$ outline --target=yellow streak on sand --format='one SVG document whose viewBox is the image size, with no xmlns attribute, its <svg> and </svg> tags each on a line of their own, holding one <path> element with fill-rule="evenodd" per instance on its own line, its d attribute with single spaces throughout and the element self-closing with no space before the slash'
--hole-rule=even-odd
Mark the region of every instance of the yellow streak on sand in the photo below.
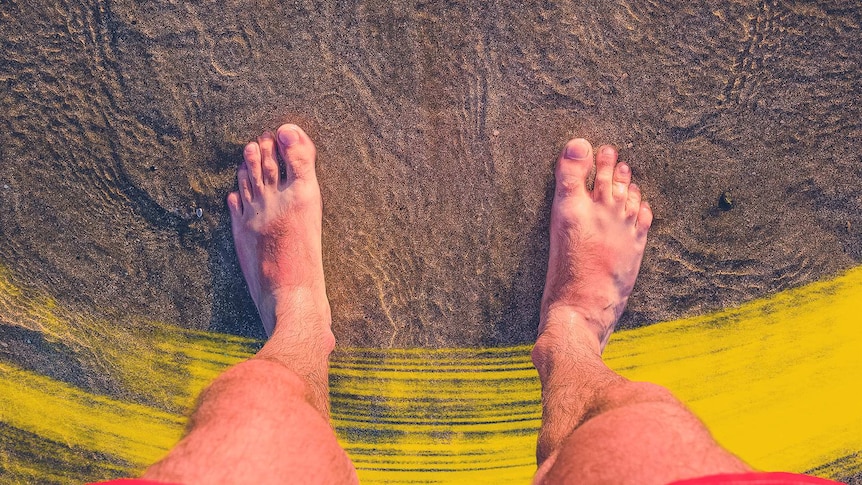
<svg viewBox="0 0 862 485">
<path fill-rule="evenodd" d="M 862 298 L 862 270 L 861 266 L 833 280 L 809 285 L 713 314 L 616 333 L 604 356 L 609 365 L 631 379 L 654 381 L 668 387 L 707 423 L 719 441 L 756 467 L 836 476 L 862 472 L 862 411 L 859 378 L 862 367 L 862 316 L 855 310 Z M 356 464 L 362 482 L 528 483 L 535 469 L 533 454 L 541 414 L 539 381 L 530 363 L 528 346 L 488 349 L 343 349 L 333 357 L 331 375 L 332 414 L 339 438 Z M 96 368 L 111 373 L 123 384 L 122 399 L 90 393 L 0 360 L 0 423 L 66 446 L 103 453 L 132 465 L 132 474 L 161 456 L 180 437 L 186 413 L 200 389 L 226 367 L 251 355 L 254 342 L 229 336 L 181 330 L 168 325 L 137 321 L 120 325 L 72 313 L 31 291 L 20 289 L 0 267 L 0 313 L 6 321 L 42 333 L 47 341 L 60 341 L 79 351 L 108 348 L 91 356 L 102 361 Z M 26 469 L 29 477 L 40 474 L 17 454 L 0 452 L 0 464 L 7 472 Z M 57 477 L 56 470 L 43 469 L 43 476 Z"/>
<path fill-rule="evenodd" d="M 862 268 L 857 268 L 834 280 L 816 283 L 718 313 L 619 333 L 609 346 L 604 357 L 608 365 L 632 380 L 648 380 L 668 387 L 708 424 L 718 442 L 739 455 L 756 468 L 771 470 L 778 469 L 807 470 L 844 456 L 862 452 L 862 380 L 862 314 L 858 311 L 862 297 Z"/>
<path fill-rule="evenodd" d="M 188 406 L 189 394 L 193 397 L 216 375 L 227 366 L 247 358 L 255 344 L 253 340 L 184 329 L 158 322 L 132 318 L 118 322 L 83 314 L 64 308 L 53 299 L 34 291 L 26 291 L 15 284 L 9 271 L 0 266 L 0 314 L 9 324 L 40 333 L 47 343 L 62 343 L 76 360 L 86 361 L 99 372 L 109 376 L 120 385 L 122 394 L 133 397 L 135 401 L 173 412 L 180 412 Z"/>
<path fill-rule="evenodd" d="M 5 423 L 59 443 L 74 444 L 82 448 L 121 457 L 132 463 L 145 463 L 158 458 L 179 439 L 183 424 L 183 417 L 146 406 L 125 402 L 86 392 L 43 376 L 0 363 L 0 409 L 4 410 L 0 418 Z"/>
</svg>

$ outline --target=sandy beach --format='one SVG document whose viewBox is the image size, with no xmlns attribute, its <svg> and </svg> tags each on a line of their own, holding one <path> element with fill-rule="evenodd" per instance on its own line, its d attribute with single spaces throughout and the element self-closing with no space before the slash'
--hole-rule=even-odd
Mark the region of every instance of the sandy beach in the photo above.
<svg viewBox="0 0 862 485">
<path fill-rule="evenodd" d="M 811 281 L 859 263 L 862 256 L 862 191 L 860 187 L 859 10 L 840 3 L 816 6 L 745 2 L 653 4 L 644 1 L 621 4 L 451 4 L 443 7 L 405 2 L 336 6 L 298 2 L 289 6 L 232 2 L 219 9 L 182 1 L 43 6 L 11 3 L 0 24 L 5 45 L 2 147 L 6 168 L 0 175 L 0 261 L 17 275 L 66 302 L 105 314 L 138 314 L 192 328 L 262 336 L 233 254 L 224 196 L 231 190 L 243 143 L 287 120 L 304 125 L 319 146 L 319 174 L 324 195 L 326 269 L 339 342 L 367 346 L 464 346 L 527 343 L 533 338 L 544 271 L 552 166 L 562 144 L 572 135 L 617 145 L 657 214 L 641 277 L 621 326 L 631 327 L 717 309 Z M 722 211 L 717 202 L 724 191 L 731 193 L 733 209 Z"/>
<path fill-rule="evenodd" d="M 656 214 L 640 277 L 619 327 L 630 328 L 708 313 L 833 276 L 862 262 L 862 10 L 853 2 L 689 1 L 553 2 L 250 2 L 55 2 L 5 2 L 0 15 L 0 114 L 0 268 L 18 283 L 53 298 L 57 307 L 121 325 L 144 320 L 256 339 L 264 336 L 235 257 L 225 196 L 236 187 L 235 172 L 244 143 L 286 121 L 300 124 L 317 143 L 319 178 L 324 200 L 324 261 L 338 345 L 373 348 L 497 347 L 534 341 L 545 270 L 554 162 L 565 141 L 574 136 L 616 145 Z M 0 333 L 6 341 L 48 341 L 43 347 L 5 346 L 2 360 L 90 390 L 120 395 L 121 383 L 102 373 L 98 357 L 74 351 L 48 331 L 21 330 L 17 314 L 0 314 Z"/>
</svg>

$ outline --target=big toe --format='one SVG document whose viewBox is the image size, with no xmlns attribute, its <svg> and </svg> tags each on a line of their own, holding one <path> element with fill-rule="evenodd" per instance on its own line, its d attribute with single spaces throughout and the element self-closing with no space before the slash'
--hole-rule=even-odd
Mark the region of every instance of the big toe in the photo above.
<svg viewBox="0 0 862 485">
<path fill-rule="evenodd" d="M 277 131 L 277 135 L 279 150 L 286 166 L 287 184 L 298 179 L 313 179 L 315 176 L 314 166 L 316 154 L 316 149 L 314 144 L 308 135 L 299 127 L 293 124 L 283 124 Z"/>
<path fill-rule="evenodd" d="M 556 192 L 558 196 L 568 196 L 586 193 L 586 182 L 593 165 L 593 157 L 592 148 L 587 140 L 580 138 L 569 140 L 558 161 L 556 169 Z"/>
</svg>

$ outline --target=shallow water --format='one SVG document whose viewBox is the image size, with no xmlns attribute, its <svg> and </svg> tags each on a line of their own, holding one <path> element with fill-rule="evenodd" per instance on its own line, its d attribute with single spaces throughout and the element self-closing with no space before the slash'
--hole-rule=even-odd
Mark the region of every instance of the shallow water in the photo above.
<svg viewBox="0 0 862 485">
<path fill-rule="evenodd" d="M 224 198 L 233 185 L 242 143 L 288 119 L 303 125 L 318 143 L 320 177 L 325 203 L 325 261 L 338 336 L 342 343 L 369 347 L 464 346 L 530 343 L 534 336 L 544 268 L 552 165 L 562 144 L 573 134 L 618 145 L 657 215 L 641 278 L 621 326 L 630 327 L 718 309 L 833 274 L 862 261 L 862 186 L 852 181 L 860 175 L 860 14 L 853 2 L 650 2 L 527 4 L 455 2 L 442 6 L 406 2 L 266 4 L 230 2 L 217 9 L 195 2 L 49 4 L 9 2 L 0 17 L 0 36 L 4 39 L 2 156 L 8 162 L 0 176 L 0 260 L 19 276 L 63 301 L 106 314 L 144 315 L 190 328 L 262 337 L 235 261 Z M 737 202 L 731 211 L 720 211 L 717 202 L 724 190 Z"/>
</svg>

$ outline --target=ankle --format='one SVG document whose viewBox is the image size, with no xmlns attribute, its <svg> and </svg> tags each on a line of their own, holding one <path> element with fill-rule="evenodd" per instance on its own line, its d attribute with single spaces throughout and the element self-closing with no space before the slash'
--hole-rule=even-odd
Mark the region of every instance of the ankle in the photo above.
<svg viewBox="0 0 862 485">
<path fill-rule="evenodd" d="M 574 367 L 590 361 L 601 363 L 601 345 L 595 334 L 582 322 L 561 320 L 551 320 L 543 322 L 541 334 L 537 338 L 531 353 L 532 361 L 538 372 L 543 386 L 550 383 L 554 375 L 561 374 L 566 374 Z"/>
<path fill-rule="evenodd" d="M 290 287 L 277 289 L 267 293 L 266 298 L 259 307 L 260 315 L 268 334 L 272 336 L 279 327 L 306 327 L 310 325 L 329 327 L 331 320 L 331 311 L 324 287 Z"/>
<path fill-rule="evenodd" d="M 305 324 L 292 326 L 286 325 L 277 328 L 276 331 L 260 350 L 255 357 L 279 362 L 308 381 L 325 380 L 328 374 L 329 358 L 335 346 L 335 338 L 330 328 L 316 325 L 302 326 Z M 311 383 L 318 387 L 326 383 Z"/>
<path fill-rule="evenodd" d="M 305 288 L 294 287 L 281 289 L 271 293 L 269 305 L 265 307 L 261 305 L 261 318 L 270 336 L 259 355 L 285 362 L 290 368 L 299 372 L 317 372 L 325 369 L 328 364 L 328 359 L 335 346 L 335 339 L 331 329 L 331 311 L 324 288 Z"/>
<path fill-rule="evenodd" d="M 620 305 L 609 305 L 605 307 L 592 306 L 588 308 L 576 305 L 567 304 L 549 305 L 543 309 L 540 329 L 550 326 L 559 325 L 566 328 L 578 328 L 586 330 L 587 334 L 576 333 L 572 336 L 579 338 L 591 346 L 594 341 L 598 343 L 599 349 L 599 354 L 601 354 L 613 331 L 626 302 L 624 299 Z"/>
<path fill-rule="evenodd" d="M 594 314 L 589 313 L 580 308 L 573 305 L 553 305 L 543 309 L 540 322 L 537 343 L 541 340 L 552 343 L 555 348 L 565 344 L 584 346 L 590 349 L 599 348 L 597 354 L 601 355 L 603 328 L 606 327 L 605 320 Z"/>
<path fill-rule="evenodd" d="M 304 309 L 292 308 L 288 311 L 280 312 L 276 318 L 275 329 L 270 337 L 269 342 L 277 343 L 278 347 L 293 347 L 292 352 L 296 353 L 307 349 L 312 361 L 328 361 L 328 357 L 334 349 L 336 341 L 331 329 L 331 317 L 328 302 L 324 309 L 318 306 Z"/>
</svg>

